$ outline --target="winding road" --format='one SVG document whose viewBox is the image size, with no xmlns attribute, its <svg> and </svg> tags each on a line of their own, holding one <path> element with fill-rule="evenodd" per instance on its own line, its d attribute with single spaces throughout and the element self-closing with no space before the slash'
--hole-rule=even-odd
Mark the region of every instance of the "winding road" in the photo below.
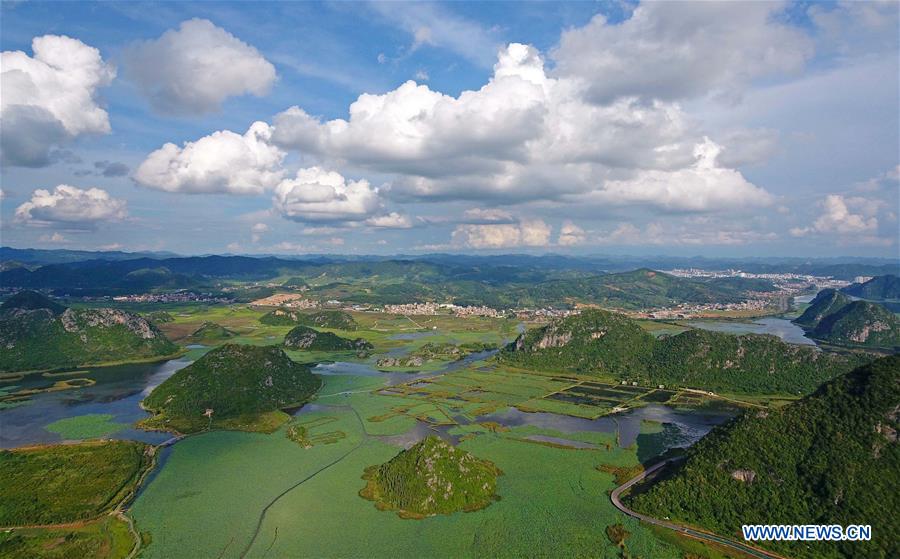
<svg viewBox="0 0 900 559">
<path fill-rule="evenodd" d="M 672 458 L 656 464 L 612 491 L 610 498 L 615 507 L 627 515 L 647 523 L 663 527 L 693 538 L 710 542 L 739 551 L 749 556 L 764 559 L 785 559 L 783 556 L 707 532 L 690 528 L 671 522 L 647 516 L 629 509 L 620 501 L 620 496 L 641 481 L 669 464 L 682 459 L 683 458 Z"/>
</svg>

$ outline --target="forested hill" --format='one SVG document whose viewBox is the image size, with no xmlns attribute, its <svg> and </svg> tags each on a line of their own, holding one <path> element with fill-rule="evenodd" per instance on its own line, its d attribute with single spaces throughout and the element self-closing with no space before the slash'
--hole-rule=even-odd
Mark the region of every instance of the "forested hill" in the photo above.
<svg viewBox="0 0 900 559">
<path fill-rule="evenodd" d="M 844 306 L 851 302 L 850 298 L 839 291 L 832 289 L 825 289 L 820 291 L 810 303 L 809 307 L 797 318 L 792 321 L 799 325 L 810 328 L 815 327 L 819 322 L 824 317 L 839 310 Z"/>
<path fill-rule="evenodd" d="M 173 428 L 182 432 L 194 432 L 205 428 L 210 424 L 230 428 L 239 420 L 251 425 L 260 414 L 302 404 L 317 391 L 321 383 L 320 378 L 312 374 L 308 366 L 294 362 L 278 346 L 256 346 L 225 344 L 210 351 L 192 364 L 178 371 L 154 389 L 143 402 L 144 406 L 157 414 L 150 423 L 155 428 Z M 212 417 L 206 415 L 209 409 Z"/>
<path fill-rule="evenodd" d="M 900 279 L 897 275 L 887 274 L 889 275 L 877 276 L 866 282 L 862 283 L 855 283 L 842 289 L 843 292 L 856 297 L 872 300 L 900 300 Z"/>
<path fill-rule="evenodd" d="M 806 329 L 811 337 L 834 344 L 875 348 L 892 348 L 900 345 L 900 319 L 893 313 L 881 305 L 866 301 L 854 301 L 842 292 L 831 289 L 827 289 L 819 292 L 802 315 L 793 321 Z"/>
<path fill-rule="evenodd" d="M 7 300 L 0 308 L 0 371 L 20 371 L 49 369 L 115 362 L 147 360 L 174 354 L 179 350 L 155 325 L 140 316 L 115 309 L 76 309 L 68 308 L 37 293 L 27 291 L 18 293 Z"/>
<path fill-rule="evenodd" d="M 866 301 L 854 301 L 831 313 L 822 318 L 811 332 L 812 337 L 833 343 L 870 347 L 889 348 L 900 346 L 900 320 L 896 315 L 880 305 Z"/>
<path fill-rule="evenodd" d="M 687 451 L 687 460 L 672 477 L 661 481 L 633 499 L 632 508 L 652 516 L 700 526 L 736 538 L 743 524 L 871 524 L 872 542 L 786 542 L 769 544 L 770 548 L 790 557 L 805 558 L 851 557 L 900 558 L 900 528 L 896 521 L 900 512 L 900 445 L 897 440 L 900 417 L 900 355 L 877 360 L 829 382 L 808 397 L 780 409 L 748 412 L 730 424 L 717 428 Z"/>
<path fill-rule="evenodd" d="M 634 321 L 622 315 L 600 310 L 588 310 L 523 334 L 498 354 L 501 362 L 528 369 L 574 372 L 639 382 L 649 385 L 661 384 L 718 391 L 770 394 L 807 394 L 824 382 L 871 359 L 868 355 L 844 355 L 820 351 L 815 347 L 786 344 L 775 336 L 750 334 L 740 336 L 697 329 L 672 336 L 655 339 Z"/>
</svg>

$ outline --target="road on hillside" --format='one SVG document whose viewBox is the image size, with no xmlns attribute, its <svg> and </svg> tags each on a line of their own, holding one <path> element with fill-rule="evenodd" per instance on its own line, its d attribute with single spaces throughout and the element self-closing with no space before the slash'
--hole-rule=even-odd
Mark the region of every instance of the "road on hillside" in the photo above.
<svg viewBox="0 0 900 559">
<path fill-rule="evenodd" d="M 619 497 L 633 486 L 670 463 L 680 460 L 682 458 L 672 458 L 656 464 L 617 488 L 611 494 L 611 500 L 614 506 L 627 515 L 647 523 L 663 527 L 693 538 L 714 543 L 737 550 L 750 556 L 762 559 L 784 559 L 782 556 L 713 534 L 697 530 L 666 521 L 647 516 L 634 511 L 625 506 Z"/>
</svg>

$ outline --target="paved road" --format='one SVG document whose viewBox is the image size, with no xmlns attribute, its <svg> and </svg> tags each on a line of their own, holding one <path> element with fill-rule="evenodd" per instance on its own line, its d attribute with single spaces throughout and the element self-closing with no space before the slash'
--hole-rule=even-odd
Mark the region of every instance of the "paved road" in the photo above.
<svg viewBox="0 0 900 559">
<path fill-rule="evenodd" d="M 737 550 L 752 557 L 764 559 L 784 559 L 782 556 L 713 534 L 686 527 L 670 522 L 643 515 L 630 509 L 623 504 L 620 499 L 621 494 L 625 492 L 633 486 L 670 463 L 680 460 L 680 458 L 674 458 L 658 463 L 614 490 L 611 494 L 611 500 L 614 506 L 627 515 L 648 523 L 670 529 L 690 537 L 714 543 Z"/>
</svg>

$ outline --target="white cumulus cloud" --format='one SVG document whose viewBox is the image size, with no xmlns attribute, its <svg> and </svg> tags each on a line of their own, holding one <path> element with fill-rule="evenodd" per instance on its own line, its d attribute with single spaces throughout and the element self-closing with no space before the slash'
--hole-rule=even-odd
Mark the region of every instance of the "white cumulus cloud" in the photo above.
<svg viewBox="0 0 900 559">
<path fill-rule="evenodd" d="M 67 36 L 47 35 L 32 39 L 33 57 L 21 51 L 4 51 L 0 57 L 0 85 L 2 92 L 0 99 L 0 119 L 3 125 L 2 144 L 2 162 L 6 165 L 39 167 L 52 163 L 52 149 L 82 134 L 104 134 L 110 132 L 108 113 L 98 104 L 97 95 L 99 89 L 110 84 L 116 74 L 115 69 L 102 59 L 99 50 Z"/>
<path fill-rule="evenodd" d="M 620 23 L 612 23 L 599 13 L 585 26 L 564 31 L 559 45 L 552 53 L 560 75 L 580 80 L 586 86 L 588 98 L 596 102 L 604 103 L 621 96 L 640 96 L 646 98 L 673 100 L 707 94 L 716 91 L 734 95 L 756 78 L 799 71 L 813 54 L 813 41 L 797 27 L 785 23 L 779 14 L 785 7 L 781 2 L 646 2 L 636 7 L 630 18 Z"/>
<path fill-rule="evenodd" d="M 147 156 L 134 173 L 134 179 L 143 186 L 160 190 L 195 194 L 201 193 L 259 194 L 276 186 L 283 176 L 282 162 L 286 154 L 270 143 L 271 127 L 263 122 L 254 122 L 244 135 L 228 131 L 218 131 L 193 142 L 187 142 L 181 147 L 169 142 Z"/>
<path fill-rule="evenodd" d="M 721 167 L 717 161 L 720 150 L 718 145 L 707 139 L 695 148 L 695 162 L 689 167 L 673 171 L 655 170 L 640 171 L 632 179 L 608 181 L 603 188 L 591 193 L 591 197 L 601 202 L 615 204 L 639 204 L 648 205 L 671 211 L 702 211 L 714 208 L 730 207 L 735 208 L 771 205 L 773 198 L 769 193 L 747 181 L 738 171 Z"/>
<path fill-rule="evenodd" d="M 766 200 L 767 194 L 734 171 L 696 153 L 721 149 L 696 131 L 696 127 L 677 104 L 660 101 L 645 102 L 634 98 L 619 98 L 601 106 L 587 101 L 577 79 L 548 77 L 540 53 L 529 45 L 511 44 L 499 53 L 493 76 L 481 89 L 451 97 L 411 81 L 386 94 L 363 94 L 349 107 L 349 118 L 323 121 L 294 106 L 274 117 L 273 141 L 282 147 L 394 176 L 387 193 L 397 200 L 497 199 L 506 201 L 557 200 L 580 195 L 579 201 L 591 200 L 594 192 L 598 202 L 639 203 L 654 207 L 700 210 L 727 210 Z M 676 178 L 681 186 L 665 190 L 658 181 Z M 691 199 L 674 200 L 677 195 Z"/>
<path fill-rule="evenodd" d="M 878 218 L 870 214 L 877 212 L 877 205 L 871 205 L 871 201 L 864 198 L 846 198 L 841 195 L 833 195 L 827 195 L 821 204 L 823 211 L 811 226 L 791 229 L 791 234 L 795 236 L 803 236 L 813 233 L 825 234 L 832 233 L 843 235 L 870 235 L 878 229 Z M 856 206 L 858 213 L 853 213 L 850 206 Z"/>
<path fill-rule="evenodd" d="M 367 180 L 354 181 L 345 179 L 341 174 L 318 167 L 299 170 L 294 178 L 281 181 L 275 189 L 273 201 L 275 209 L 285 218 L 305 222 L 322 222 L 361 221 L 371 217 L 381 206 L 377 188 L 372 187 Z"/>
<path fill-rule="evenodd" d="M 98 188 L 82 189 L 61 183 L 52 191 L 40 189 L 34 191 L 29 201 L 22 204 L 15 210 L 15 221 L 38 225 L 47 225 L 56 223 L 67 224 L 74 227 L 91 226 L 99 222 L 112 221 L 121 221 L 127 217 L 127 203 L 123 200 L 111 197 L 107 191 Z"/>
<path fill-rule="evenodd" d="M 572 222 L 567 220 L 561 226 L 557 242 L 560 246 L 573 246 L 583 244 L 586 240 L 586 234 L 583 229 Z"/>
<path fill-rule="evenodd" d="M 196 18 L 182 22 L 177 30 L 169 30 L 157 39 L 138 43 L 127 49 L 124 56 L 126 73 L 138 86 L 156 109 L 168 113 L 204 113 L 218 110 L 226 98 L 247 94 L 262 96 L 267 94 L 276 79 L 276 68 L 254 48 L 208 20 Z"/>
<path fill-rule="evenodd" d="M 411 219 L 406 215 L 395 212 L 389 212 L 391 213 L 372 217 L 366 220 L 367 225 L 378 228 L 403 229 L 407 229 L 413 226 Z"/>
<path fill-rule="evenodd" d="M 550 245 L 551 227 L 542 220 L 536 219 L 532 220 L 524 220 L 514 224 L 463 224 L 456 227 L 452 233 L 451 240 L 452 245 L 476 249 L 495 249 L 527 246 L 532 247 L 544 247 Z"/>
</svg>

